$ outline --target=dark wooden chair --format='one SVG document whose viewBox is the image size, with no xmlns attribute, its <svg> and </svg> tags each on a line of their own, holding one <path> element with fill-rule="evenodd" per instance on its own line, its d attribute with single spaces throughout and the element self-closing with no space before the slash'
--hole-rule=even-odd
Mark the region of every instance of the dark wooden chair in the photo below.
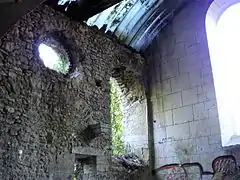
<svg viewBox="0 0 240 180">
<path fill-rule="evenodd" d="M 212 163 L 212 168 L 214 173 L 219 172 L 223 173 L 226 176 L 235 174 L 239 169 L 239 166 L 238 168 L 237 163 L 235 157 L 231 155 L 223 155 L 225 156 L 220 156 L 214 159 Z"/>
<path fill-rule="evenodd" d="M 152 173 L 155 177 L 157 175 L 161 177 L 161 179 L 166 180 L 187 180 L 188 178 L 187 172 L 184 167 L 181 166 L 183 165 L 176 163 L 174 164 L 168 164 L 155 169 L 155 170 L 152 171 Z"/>
<path fill-rule="evenodd" d="M 182 166 L 185 170 L 189 179 L 193 179 L 200 180 L 202 179 L 203 172 L 203 168 L 201 164 L 197 162 L 193 162 L 195 163 L 186 163 L 182 164 Z"/>
</svg>

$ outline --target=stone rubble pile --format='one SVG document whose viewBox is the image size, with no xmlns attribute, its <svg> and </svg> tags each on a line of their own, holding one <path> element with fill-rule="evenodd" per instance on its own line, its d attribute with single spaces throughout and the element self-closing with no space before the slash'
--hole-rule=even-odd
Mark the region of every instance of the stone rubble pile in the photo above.
<svg viewBox="0 0 240 180">
<path fill-rule="evenodd" d="M 115 164 L 117 166 L 119 166 L 117 167 L 122 166 L 121 170 L 127 170 L 128 173 L 129 171 L 129 173 L 134 171 L 146 167 L 146 165 L 143 160 L 140 159 L 136 154 L 132 153 L 128 154 L 120 155 L 118 155 L 113 156 L 112 160 L 113 164 L 113 168 Z"/>
</svg>

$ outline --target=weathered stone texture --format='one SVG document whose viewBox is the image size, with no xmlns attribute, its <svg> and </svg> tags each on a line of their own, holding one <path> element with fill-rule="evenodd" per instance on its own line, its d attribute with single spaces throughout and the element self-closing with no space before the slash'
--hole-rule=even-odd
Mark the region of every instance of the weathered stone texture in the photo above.
<svg viewBox="0 0 240 180">
<path fill-rule="evenodd" d="M 123 109 L 123 136 L 125 147 L 126 152 L 128 153 L 133 152 L 143 159 L 147 162 L 149 159 L 148 135 L 148 126 L 147 111 L 147 107 L 146 100 L 142 101 L 138 101 L 132 104 L 127 104 Z"/>
<path fill-rule="evenodd" d="M 181 11 L 165 29 L 154 40 L 146 53 L 149 59 L 150 65 L 150 83 L 151 101 L 153 105 L 153 117 L 155 153 L 155 167 L 169 163 L 173 163 L 191 161 L 189 162 L 197 161 L 201 163 L 205 170 L 211 170 L 211 161 L 217 156 L 222 154 L 220 130 L 216 100 L 206 35 L 205 30 L 205 19 L 207 10 L 210 4 L 204 1 L 191 1 L 191 3 Z"/>
<path fill-rule="evenodd" d="M 107 157 L 111 154 L 110 146 L 111 140 L 109 106 L 109 80 L 112 72 L 118 68 L 123 67 L 134 75 L 136 82 L 140 82 L 142 80 L 141 76 L 144 63 L 144 58 L 137 54 L 114 42 L 110 39 L 99 34 L 94 30 L 83 24 L 72 21 L 61 14 L 57 13 L 52 9 L 42 4 L 41 6 L 24 16 L 0 41 L 0 152 L 0 179 L 6 180 L 31 179 L 53 179 L 57 177 L 64 179 L 64 180 L 72 178 L 73 166 L 76 157 L 72 151 L 74 147 L 83 146 L 90 147 L 101 151 Z M 69 75 L 65 76 L 49 69 L 44 66 L 38 54 L 38 45 L 45 40 L 45 37 L 56 35 L 57 39 L 64 47 L 68 53 L 72 66 Z M 107 170 L 111 158 L 106 158 L 105 168 L 98 167 L 99 162 L 97 157 L 96 167 L 98 172 L 99 169 Z M 126 85 L 129 92 L 134 89 L 134 85 L 126 81 L 120 82 Z M 100 84 L 102 86 L 96 86 L 96 81 Z"/>
</svg>

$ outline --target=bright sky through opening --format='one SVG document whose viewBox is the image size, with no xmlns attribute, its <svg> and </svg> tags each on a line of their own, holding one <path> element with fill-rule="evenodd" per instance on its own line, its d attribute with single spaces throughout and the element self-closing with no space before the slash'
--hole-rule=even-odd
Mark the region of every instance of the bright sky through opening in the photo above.
<svg viewBox="0 0 240 180">
<path fill-rule="evenodd" d="M 217 25 L 217 31 L 219 54 L 219 61 L 221 62 L 216 70 L 220 72 L 216 73 L 222 77 L 217 79 L 220 81 L 217 83 L 221 83 L 221 97 L 221 101 L 229 106 L 224 106 L 227 108 L 226 110 L 230 119 L 234 125 L 233 133 L 236 135 L 240 135 L 240 108 L 239 104 L 240 100 L 240 80 L 239 82 L 240 76 L 240 49 L 239 45 L 240 41 L 240 3 L 239 3 L 232 6 L 225 11 L 220 18 Z"/>
<path fill-rule="evenodd" d="M 57 53 L 50 47 L 42 43 L 42 44 L 39 45 L 39 55 L 40 57 L 43 61 L 45 66 L 51 69 L 53 69 L 56 64 L 58 63 L 59 59 L 59 57 Z"/>
</svg>

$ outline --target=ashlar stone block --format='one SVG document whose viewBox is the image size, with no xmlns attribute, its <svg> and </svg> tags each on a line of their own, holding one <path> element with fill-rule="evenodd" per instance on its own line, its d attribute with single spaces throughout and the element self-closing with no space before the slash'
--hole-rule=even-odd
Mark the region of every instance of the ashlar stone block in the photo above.
<svg viewBox="0 0 240 180">
<path fill-rule="evenodd" d="M 190 88 L 190 83 L 189 74 L 187 73 L 183 73 L 185 74 L 181 74 L 180 76 L 177 76 L 171 79 L 171 88 L 173 93 L 177 92 Z"/>
<path fill-rule="evenodd" d="M 186 105 L 188 105 L 198 103 L 198 90 L 197 88 L 193 88 L 191 89 L 187 89 L 189 90 L 182 91 L 182 99 L 184 107 Z"/>
<path fill-rule="evenodd" d="M 178 108 L 182 106 L 182 101 L 181 92 L 179 92 L 177 93 L 171 94 L 163 97 L 163 105 L 164 111 L 167 110 L 175 108 Z"/>
<path fill-rule="evenodd" d="M 166 128 L 167 137 L 170 138 L 174 138 L 172 139 L 177 140 L 188 139 L 190 136 L 189 123 L 185 123 L 183 124 L 175 125 L 167 127 Z"/>
<path fill-rule="evenodd" d="M 173 118 L 174 124 L 178 124 L 183 123 L 190 121 L 194 120 L 193 119 L 193 109 L 191 105 L 190 106 L 186 106 L 176 109 L 173 110 Z"/>
</svg>

